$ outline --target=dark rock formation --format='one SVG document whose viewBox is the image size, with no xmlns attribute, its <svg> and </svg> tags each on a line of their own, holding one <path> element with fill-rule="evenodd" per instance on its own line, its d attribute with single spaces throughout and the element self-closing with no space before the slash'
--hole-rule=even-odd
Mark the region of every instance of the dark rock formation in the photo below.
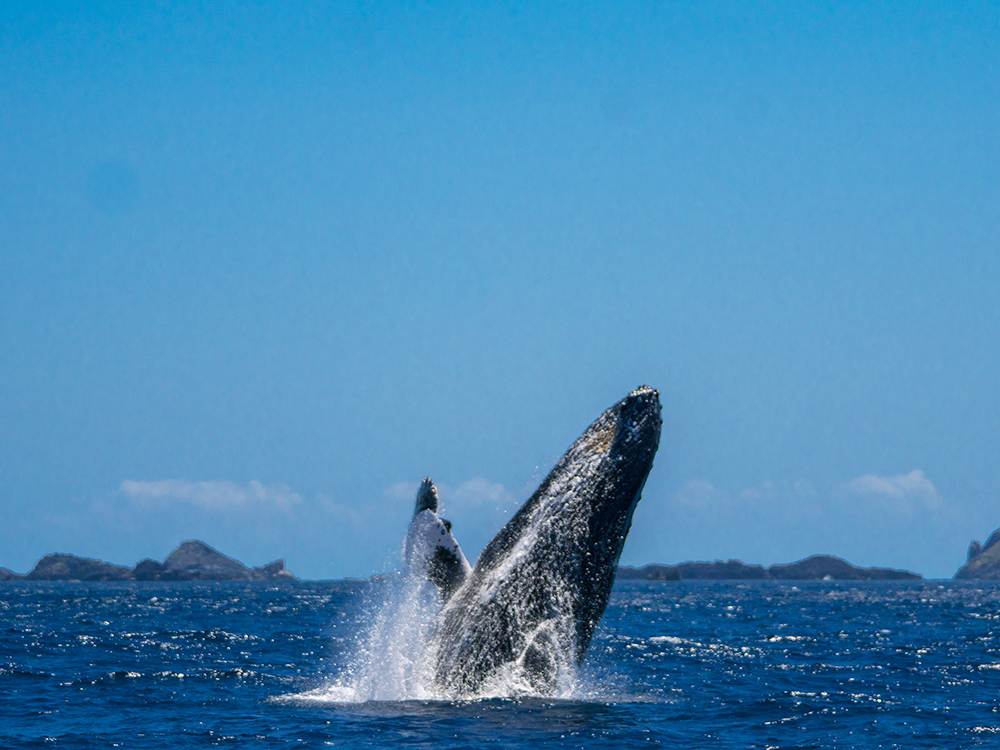
<svg viewBox="0 0 1000 750">
<path fill-rule="evenodd" d="M 116 565 L 95 559 L 79 557 L 68 554 L 57 553 L 44 556 L 26 576 L 24 580 L 43 581 L 123 581 L 134 580 L 133 571 L 130 567 Z"/>
<path fill-rule="evenodd" d="M 759 580 L 768 578 L 767 570 L 762 565 L 746 564 L 741 561 L 731 559 L 727 561 L 701 562 L 685 562 L 678 565 L 680 573 L 682 579 L 691 580 Z"/>
<path fill-rule="evenodd" d="M 165 569 L 189 575 L 191 580 L 251 580 L 249 569 L 237 560 L 224 555 L 203 542 L 195 540 L 184 542 L 165 559 L 163 565 Z"/>
<path fill-rule="evenodd" d="M 675 566 L 659 565 L 649 565 L 639 568 L 624 566 L 619 567 L 617 578 L 626 579 L 657 580 L 834 580 L 920 580 L 921 576 L 912 572 L 885 568 L 861 568 L 850 564 L 839 558 L 827 555 L 816 555 L 793 563 L 773 565 L 768 568 L 758 565 L 747 564 L 737 560 L 706 562 L 685 562 Z"/>
<path fill-rule="evenodd" d="M 284 560 L 278 560 L 261 567 L 249 568 L 238 561 L 224 555 L 203 542 L 196 540 L 190 540 L 183 543 L 166 558 L 163 564 L 164 571 L 160 573 L 161 578 L 155 580 L 294 580 L 294 576 L 284 568 Z M 176 578 L 168 579 L 163 575 L 176 575 Z"/>
<path fill-rule="evenodd" d="M 785 580 L 919 580 L 923 577 L 909 571 L 886 568 L 860 568 L 849 563 L 840 558 L 828 555 L 815 555 L 793 563 L 782 565 L 773 565 L 768 568 L 769 578 Z"/>
<path fill-rule="evenodd" d="M 229 581 L 233 580 L 254 581 L 295 580 L 294 576 L 284 568 L 284 560 L 278 560 L 263 566 L 250 568 L 199 541 L 185 541 L 162 563 L 146 558 L 132 568 L 116 565 L 98 560 L 60 553 L 47 555 L 38 562 L 32 571 L 24 576 L 0 567 L 0 582 L 16 580 L 47 581 L 207 581 L 212 580 Z"/>
<path fill-rule="evenodd" d="M 162 563 L 148 558 L 141 561 L 135 566 L 134 571 L 135 580 L 140 581 L 186 581 L 195 580 L 194 576 L 186 571 L 169 569 Z"/>
<path fill-rule="evenodd" d="M 659 580 L 664 581 L 691 580 L 756 580 L 768 578 L 767 571 L 763 566 L 746 564 L 739 560 L 717 561 L 711 562 L 685 562 L 672 566 L 668 565 L 650 564 L 638 569 L 625 566 L 619 566 L 617 577 L 624 579 Z"/>
<path fill-rule="evenodd" d="M 967 562 L 971 561 L 975 557 L 979 555 L 983 551 L 983 547 L 982 543 L 974 539 L 970 544 L 967 553 Z"/>
<path fill-rule="evenodd" d="M 0 582 L 7 581 L 23 580 L 25 577 L 24 575 L 16 573 L 8 569 L 0 567 Z"/>
<path fill-rule="evenodd" d="M 985 544 L 974 541 L 970 544 L 967 563 L 959 569 L 955 576 L 956 579 L 990 579 L 995 580 L 1000 579 L 1000 529 L 993 532 Z"/>
<path fill-rule="evenodd" d="M 991 547 L 1000 542 L 1000 529 L 996 529 L 989 537 L 984 545 L 984 549 Z"/>
<path fill-rule="evenodd" d="M 251 571 L 254 576 L 254 580 L 295 580 L 295 576 L 286 569 L 284 559 L 279 559 L 265 565 L 253 568 Z"/>
<path fill-rule="evenodd" d="M 616 578 L 627 580 L 647 580 L 670 581 L 677 581 L 681 580 L 681 576 L 677 566 L 651 564 L 638 568 L 627 566 L 619 566 L 617 570 Z"/>
</svg>

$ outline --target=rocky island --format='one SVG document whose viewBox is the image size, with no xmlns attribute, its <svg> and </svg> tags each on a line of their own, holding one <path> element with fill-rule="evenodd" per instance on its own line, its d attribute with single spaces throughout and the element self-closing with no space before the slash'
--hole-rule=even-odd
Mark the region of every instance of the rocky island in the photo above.
<svg viewBox="0 0 1000 750">
<path fill-rule="evenodd" d="M 1000 579 L 1000 528 L 990 535 L 985 544 L 972 540 L 968 550 L 966 564 L 961 567 L 955 575 L 955 579 L 988 579 L 996 580 Z"/>
<path fill-rule="evenodd" d="M 0 582 L 9 581 L 264 581 L 297 580 L 284 566 L 284 560 L 277 560 L 262 566 L 250 567 L 221 553 L 202 541 L 190 540 L 182 543 L 162 562 L 146 558 L 133 567 L 117 565 L 99 560 L 61 553 L 45 555 L 28 574 L 20 574 L 0 567 Z M 689 561 L 674 565 L 652 564 L 641 567 L 619 566 L 616 578 L 624 580 L 651 580 L 668 581 L 693 580 L 921 580 L 922 576 L 909 571 L 886 568 L 860 568 L 832 555 L 816 555 L 791 563 L 766 566 L 745 563 L 739 560 Z M 1000 528 L 990 536 L 985 545 L 973 541 L 969 551 L 969 562 L 956 574 L 956 578 L 1000 578 Z"/>
<path fill-rule="evenodd" d="M 618 579 L 675 581 L 684 580 L 921 580 L 922 576 L 912 572 L 887 568 L 863 568 L 855 566 L 838 557 L 827 555 L 816 555 L 788 564 L 777 564 L 766 567 L 737 560 L 702 562 L 685 562 L 675 565 L 652 564 L 641 567 L 620 566 L 617 575 Z"/>
<path fill-rule="evenodd" d="M 148 558 L 141 561 L 133 568 L 64 553 L 49 554 L 42 558 L 28 574 L 18 574 L 5 568 L 0 568 L 0 581 L 163 581 L 265 581 L 296 580 L 294 575 L 285 569 L 283 560 L 277 560 L 263 566 L 250 568 L 240 562 L 221 553 L 202 541 L 190 540 L 182 543 L 162 563 Z"/>
</svg>

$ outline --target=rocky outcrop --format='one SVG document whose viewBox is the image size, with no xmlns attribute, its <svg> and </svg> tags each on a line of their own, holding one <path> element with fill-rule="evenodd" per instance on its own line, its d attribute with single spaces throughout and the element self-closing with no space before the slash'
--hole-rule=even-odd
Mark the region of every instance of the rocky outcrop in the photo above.
<svg viewBox="0 0 1000 750">
<path fill-rule="evenodd" d="M 617 577 L 624 579 L 658 580 L 665 581 L 690 580 L 750 580 L 767 578 L 767 571 L 763 566 L 746 564 L 738 560 L 719 561 L 710 562 L 686 562 L 675 565 L 650 564 L 640 568 L 619 567 Z"/>
<path fill-rule="evenodd" d="M 134 575 L 136 580 L 141 581 L 186 581 L 195 580 L 195 576 L 183 570 L 173 570 L 166 567 L 163 563 L 147 558 L 138 563 L 134 569 Z"/>
<path fill-rule="evenodd" d="M 768 571 L 761 565 L 743 563 L 742 561 L 731 559 L 727 561 L 701 562 L 687 562 L 677 565 L 682 579 L 689 580 L 757 580 L 768 578 Z"/>
<path fill-rule="evenodd" d="M 294 576 L 284 568 L 284 560 L 278 560 L 261 567 L 249 568 L 238 561 L 223 554 L 201 541 L 191 540 L 183 543 L 163 561 L 164 574 L 179 576 L 173 580 L 294 580 Z M 168 580 L 162 577 L 157 580 Z"/>
<path fill-rule="evenodd" d="M 766 568 L 760 565 L 747 564 L 737 560 L 706 562 L 686 562 L 672 566 L 652 564 L 639 568 L 621 566 L 618 570 L 618 578 L 629 579 L 676 581 L 681 580 L 920 580 L 923 576 L 907 571 L 884 568 L 860 568 L 834 556 L 816 555 L 790 564 L 777 564 Z"/>
<path fill-rule="evenodd" d="M 996 580 L 1000 579 L 1000 529 L 994 531 L 984 544 L 974 541 L 970 544 L 966 564 L 961 567 L 955 575 L 955 579 L 985 579 Z"/>
<path fill-rule="evenodd" d="M 677 566 L 654 564 L 650 564 L 639 568 L 628 566 L 619 566 L 616 575 L 616 579 L 633 580 L 676 581 L 681 580 L 681 575 Z"/>
<path fill-rule="evenodd" d="M 163 565 L 165 569 L 187 574 L 196 580 L 251 580 L 249 568 L 238 561 L 223 554 L 201 541 L 192 540 L 184 542 L 164 560 Z"/>
<path fill-rule="evenodd" d="M 26 576 L 24 580 L 37 581 L 123 581 L 134 580 L 132 568 L 116 565 L 99 560 L 61 553 L 45 555 Z"/>
<path fill-rule="evenodd" d="M 24 575 L 16 573 L 8 569 L 0 567 L 0 582 L 7 581 L 22 580 L 26 577 Z"/>
<path fill-rule="evenodd" d="M 768 568 L 769 577 L 773 579 L 786 580 L 919 580 L 923 577 L 910 571 L 878 567 L 864 568 L 855 566 L 840 558 L 828 555 L 815 555 L 793 563 L 782 565 L 773 565 Z"/>
<path fill-rule="evenodd" d="M 250 569 L 254 580 L 296 580 L 295 576 L 285 568 L 285 563 L 284 559 L 280 559 L 262 566 L 257 567 Z"/>
<path fill-rule="evenodd" d="M 975 557 L 982 553 L 984 549 L 982 543 L 974 539 L 970 544 L 967 553 L 967 562 L 971 561 Z"/>
<path fill-rule="evenodd" d="M 228 557 L 201 541 L 191 540 L 183 543 L 169 555 L 163 563 L 146 558 L 132 568 L 116 565 L 99 560 L 61 553 L 45 555 L 27 575 L 21 575 L 0 567 L 0 581 L 22 580 L 39 581 L 260 581 L 295 580 L 294 576 L 284 568 L 284 560 L 277 560 L 263 566 L 251 568 L 232 558 Z"/>
</svg>

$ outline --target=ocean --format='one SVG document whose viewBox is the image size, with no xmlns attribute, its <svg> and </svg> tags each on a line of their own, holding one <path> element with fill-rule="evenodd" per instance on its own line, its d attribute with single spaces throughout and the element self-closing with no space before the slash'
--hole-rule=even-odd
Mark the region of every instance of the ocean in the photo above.
<svg viewBox="0 0 1000 750">
<path fill-rule="evenodd" d="M 582 670 L 552 698 L 517 691 L 461 701 L 436 699 L 412 674 L 413 658 L 426 634 L 426 621 L 401 607 L 391 582 L 178 583 L 3 583 L 0 591 L 0 748 L 398 747 L 417 748 L 608 748 L 962 748 L 1000 745 L 1000 585 L 989 582 L 673 582 L 619 581 Z"/>
</svg>

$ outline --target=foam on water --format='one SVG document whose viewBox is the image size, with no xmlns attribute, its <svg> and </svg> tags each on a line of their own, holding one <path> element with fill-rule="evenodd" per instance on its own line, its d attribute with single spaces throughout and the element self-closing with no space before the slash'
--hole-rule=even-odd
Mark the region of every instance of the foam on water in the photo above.
<svg viewBox="0 0 1000 750">
<path fill-rule="evenodd" d="M 430 699 L 435 697 L 428 687 L 431 681 L 426 662 L 426 650 L 440 606 L 440 598 L 433 586 L 415 576 L 405 575 L 389 582 L 369 600 L 370 609 L 367 626 L 359 632 L 351 655 L 342 671 L 327 685 L 297 696 L 304 699 L 337 702 L 391 701 Z"/>
<path fill-rule="evenodd" d="M 390 580 L 368 599 L 369 614 L 367 626 L 362 628 L 344 665 L 330 681 L 318 688 L 279 697 L 279 701 L 341 703 L 359 703 L 373 701 L 481 700 L 495 698 L 543 697 L 527 677 L 523 663 L 524 655 L 500 668 L 473 694 L 459 695 L 442 692 L 435 684 L 433 668 L 436 657 L 434 634 L 442 603 L 436 589 L 421 578 L 413 575 L 401 575 Z M 597 691 L 582 681 L 568 650 L 556 649 L 556 690 L 543 696 L 561 699 L 594 699 Z M 527 639 L 528 643 L 545 641 L 549 644 L 563 640 L 549 631 L 566 629 L 566 623 L 545 621 Z"/>
</svg>

